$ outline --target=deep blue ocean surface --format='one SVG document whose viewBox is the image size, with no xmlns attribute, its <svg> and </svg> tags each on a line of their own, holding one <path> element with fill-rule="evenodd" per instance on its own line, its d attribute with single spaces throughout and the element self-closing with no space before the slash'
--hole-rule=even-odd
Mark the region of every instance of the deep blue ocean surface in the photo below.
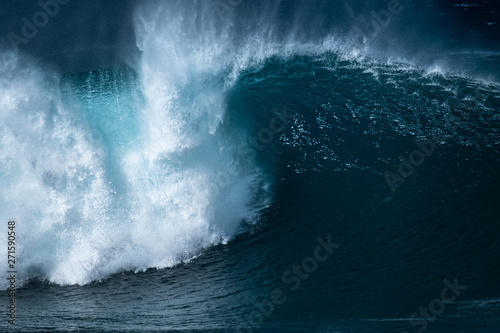
<svg viewBox="0 0 500 333">
<path fill-rule="evenodd" d="M 500 207 L 500 6 L 494 1 L 319 1 L 174 1 L 4 1 L 0 18 L 0 247 L 0 332 L 464 332 L 500 332 Z M 15 244 L 9 243 L 8 232 L 15 230 Z M 9 268 L 8 254 L 15 255 L 16 263 Z"/>
</svg>

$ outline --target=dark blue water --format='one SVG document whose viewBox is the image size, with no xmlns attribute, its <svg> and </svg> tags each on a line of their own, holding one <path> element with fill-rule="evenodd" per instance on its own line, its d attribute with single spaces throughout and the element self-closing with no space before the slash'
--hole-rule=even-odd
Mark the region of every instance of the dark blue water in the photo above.
<svg viewBox="0 0 500 333">
<path fill-rule="evenodd" d="M 497 7 L 493 1 L 377 2 L 203 2 L 95 3 L 91 1 L 65 4 L 36 35 L 15 53 L 7 36 L 0 57 L 0 220 L 16 220 L 16 327 L 3 315 L 0 331 L 11 332 L 500 332 L 499 237 L 500 62 Z M 38 11 L 36 3 L 12 1 L 2 27 L 5 36 L 22 29 L 21 17 Z M 7 224 L 1 241 L 3 290 L 7 290 Z M 3 291 L 0 300 L 5 313 L 11 298 Z"/>
</svg>

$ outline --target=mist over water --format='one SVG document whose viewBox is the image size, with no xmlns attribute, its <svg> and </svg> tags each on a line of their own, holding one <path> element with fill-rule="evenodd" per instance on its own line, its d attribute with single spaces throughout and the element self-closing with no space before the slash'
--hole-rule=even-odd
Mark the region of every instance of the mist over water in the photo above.
<svg viewBox="0 0 500 333">
<path fill-rule="evenodd" d="M 158 10 L 155 21 L 179 20 L 175 13 L 186 18 L 178 35 L 197 32 L 205 42 L 230 44 L 234 52 L 237 47 L 251 49 L 256 54 L 270 47 L 282 48 L 288 44 L 288 53 L 296 51 L 293 46 L 308 44 L 317 50 L 320 44 L 340 52 L 356 51 L 383 58 L 400 59 L 424 66 L 439 66 L 449 72 L 463 72 L 469 75 L 481 75 L 486 77 L 493 72 L 484 70 L 485 63 L 494 66 L 497 62 L 490 58 L 498 53 L 500 46 L 498 40 L 498 9 L 494 1 L 472 1 L 458 2 L 445 0 L 439 1 L 390 1 L 386 0 L 368 1 L 314 0 L 306 4 L 302 1 L 195 1 L 140 2 L 131 0 L 98 2 L 93 0 L 60 4 L 57 11 L 38 27 L 31 25 L 36 30 L 33 36 L 24 36 L 23 31 L 26 20 L 33 24 L 33 19 L 42 9 L 38 1 L 6 1 L 0 17 L 0 49 L 6 51 L 16 49 L 64 72 L 80 72 L 126 64 L 136 67 L 140 53 L 137 46 L 137 17 L 148 11 L 153 15 Z M 27 40 L 15 43 L 9 34 L 14 34 Z M 481 56 L 467 56 L 470 52 Z M 499 79 L 493 74 L 492 79 Z M 189 26 L 189 22 L 197 24 Z"/>
</svg>

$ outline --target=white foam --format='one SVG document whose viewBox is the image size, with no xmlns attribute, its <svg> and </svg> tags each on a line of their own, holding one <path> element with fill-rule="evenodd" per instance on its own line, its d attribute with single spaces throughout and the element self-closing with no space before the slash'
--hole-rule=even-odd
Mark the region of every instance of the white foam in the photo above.
<svg viewBox="0 0 500 333">
<path fill-rule="evenodd" d="M 61 97 L 61 88 L 57 79 L 29 64 L 20 62 L 15 55 L 5 55 L 0 70 L 0 105 L 1 109 L 0 174 L 0 220 L 16 219 L 18 269 L 19 283 L 36 277 L 60 284 L 86 284 L 123 270 L 139 271 L 152 267 L 168 267 L 197 255 L 202 248 L 230 240 L 240 229 L 242 220 L 254 223 L 261 208 L 268 203 L 269 187 L 261 170 L 253 159 L 241 156 L 238 148 L 246 145 L 244 135 L 229 136 L 220 128 L 225 115 L 225 91 L 246 59 L 228 55 L 227 46 L 212 42 L 217 39 L 209 30 L 203 36 L 186 28 L 187 20 L 197 20 L 196 15 L 179 16 L 165 12 L 163 17 L 137 12 L 137 40 L 142 52 L 142 60 L 138 65 L 144 101 L 130 108 L 132 114 L 125 115 L 137 123 L 137 135 L 117 148 L 122 136 L 113 120 L 113 94 L 102 95 L 91 111 L 101 113 L 108 124 L 104 132 L 102 122 L 91 122 L 77 101 Z M 0 237 L 2 261 L 6 256 L 6 237 Z M 89 104 L 99 89 L 91 89 Z M 6 288 L 6 280 L 2 279 L 0 288 Z"/>
</svg>

